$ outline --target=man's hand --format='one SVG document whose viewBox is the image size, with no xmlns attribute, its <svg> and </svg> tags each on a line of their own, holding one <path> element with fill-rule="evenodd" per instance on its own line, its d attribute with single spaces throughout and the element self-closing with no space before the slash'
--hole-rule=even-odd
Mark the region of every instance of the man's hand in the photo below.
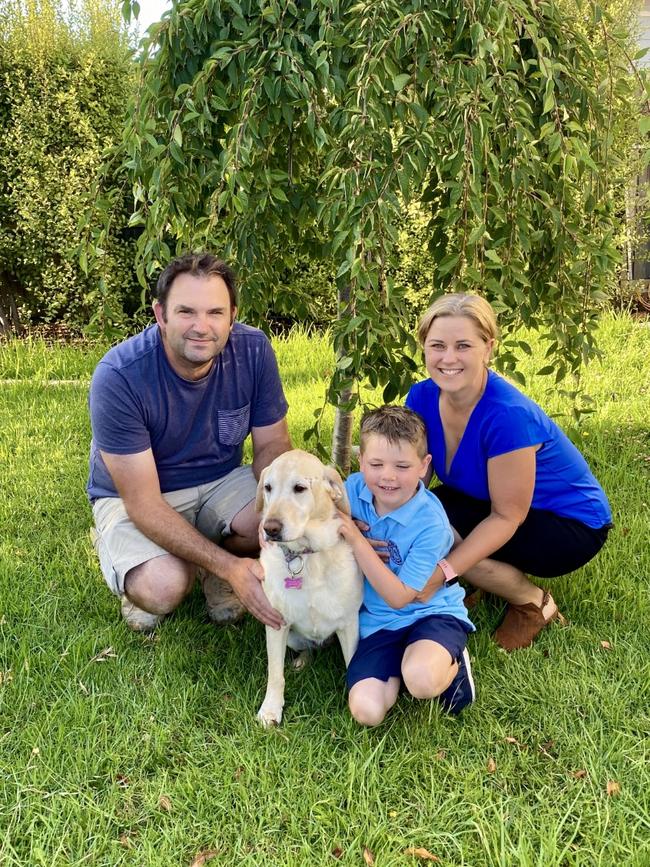
<svg viewBox="0 0 650 867">
<path fill-rule="evenodd" d="M 263 569 L 259 561 L 248 558 L 239 558 L 234 568 L 227 579 L 236 595 L 249 612 L 262 623 L 277 630 L 284 625 L 284 621 L 280 613 L 270 605 L 261 583 L 264 577 Z"/>
</svg>

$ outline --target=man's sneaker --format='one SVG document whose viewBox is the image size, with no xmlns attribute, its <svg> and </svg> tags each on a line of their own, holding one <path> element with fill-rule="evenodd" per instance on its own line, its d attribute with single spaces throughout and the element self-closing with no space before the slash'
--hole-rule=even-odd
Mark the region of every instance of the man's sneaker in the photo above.
<svg viewBox="0 0 650 867">
<path fill-rule="evenodd" d="M 470 661 L 468 652 L 465 647 L 458 663 L 458 672 L 449 686 L 438 698 L 440 705 L 451 714 L 457 715 L 464 708 L 475 700 L 475 688 L 472 676 Z"/>
<path fill-rule="evenodd" d="M 156 629 L 164 619 L 164 615 L 158 615 L 152 614 L 138 607 L 131 602 L 124 593 L 121 597 L 121 611 L 123 619 L 132 630 L 139 632 L 150 632 Z"/>
<path fill-rule="evenodd" d="M 210 620 L 217 625 L 224 625 L 237 622 L 247 611 L 227 582 L 214 574 L 204 573 L 199 576 L 206 601 L 207 612 Z"/>
</svg>

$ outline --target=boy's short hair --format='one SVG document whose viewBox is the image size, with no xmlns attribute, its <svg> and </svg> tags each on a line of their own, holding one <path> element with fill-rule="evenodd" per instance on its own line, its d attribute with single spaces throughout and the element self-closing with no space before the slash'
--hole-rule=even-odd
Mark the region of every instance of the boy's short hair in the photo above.
<svg viewBox="0 0 650 867">
<path fill-rule="evenodd" d="M 372 434 L 382 436 L 392 444 L 396 444 L 403 440 L 414 446 L 420 458 L 424 458 L 428 452 L 426 429 L 424 422 L 418 414 L 407 407 L 390 405 L 386 405 L 366 413 L 362 419 L 360 430 L 360 452 L 364 453 L 367 437 Z"/>
</svg>

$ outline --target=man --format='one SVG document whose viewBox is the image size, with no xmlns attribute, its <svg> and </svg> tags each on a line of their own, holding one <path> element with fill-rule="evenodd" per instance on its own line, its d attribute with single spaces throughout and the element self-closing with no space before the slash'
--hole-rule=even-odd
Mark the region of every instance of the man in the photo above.
<svg viewBox="0 0 650 867">
<path fill-rule="evenodd" d="M 108 351 L 97 367 L 91 383 L 89 403 L 93 435 L 88 488 L 96 528 L 94 542 L 108 587 L 122 599 L 122 615 L 135 630 L 151 630 L 191 592 L 198 567 L 202 570 L 209 614 L 217 621 L 232 619 L 245 608 L 263 623 L 278 628 L 283 619 L 269 604 L 260 582 L 262 570 L 254 556 L 258 550 L 258 520 L 253 506 L 259 472 L 291 445 L 286 420 L 287 406 L 270 342 L 261 331 L 236 322 L 237 304 L 234 273 L 224 262 L 209 254 L 187 254 L 171 262 L 159 277 L 153 309 L 157 323 Z M 250 431 L 253 449 L 253 466 L 241 466 L 243 442 Z M 226 582 L 229 595 L 224 600 L 219 578 Z"/>
</svg>

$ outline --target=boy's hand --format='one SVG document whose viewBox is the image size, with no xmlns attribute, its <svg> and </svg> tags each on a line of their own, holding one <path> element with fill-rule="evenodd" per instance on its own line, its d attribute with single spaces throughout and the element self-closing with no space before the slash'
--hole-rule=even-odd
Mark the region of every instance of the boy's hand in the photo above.
<svg viewBox="0 0 650 867">
<path fill-rule="evenodd" d="M 365 534 L 369 529 L 369 525 L 360 520 L 353 518 L 339 511 L 338 513 L 342 523 L 345 521 L 346 529 L 341 530 L 340 535 L 352 544 L 354 537 L 354 529 L 368 542 L 380 559 L 384 562 L 388 562 L 390 557 L 385 540 L 377 540 L 366 537 Z"/>
<path fill-rule="evenodd" d="M 340 521 L 338 530 L 340 536 L 351 544 L 354 544 L 354 541 L 360 538 L 364 538 L 360 528 L 355 520 L 345 513 L 337 509 L 338 516 Z"/>
</svg>

